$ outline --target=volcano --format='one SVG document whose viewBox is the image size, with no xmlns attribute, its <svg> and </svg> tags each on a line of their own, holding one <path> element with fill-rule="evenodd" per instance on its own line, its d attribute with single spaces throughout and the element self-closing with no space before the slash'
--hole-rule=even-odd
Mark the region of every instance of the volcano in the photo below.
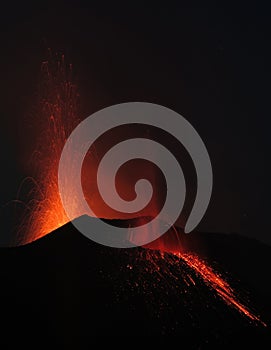
<svg viewBox="0 0 271 350">
<path fill-rule="evenodd" d="M 55 231 L 27 245 L 13 248 L 2 248 L 0 252 L 1 302 L 2 343 L 20 345 L 34 343 L 38 347 L 46 342 L 71 348 L 91 346 L 94 337 L 101 336 L 137 337 L 146 336 L 156 337 L 165 336 L 177 336 L 182 338 L 182 343 L 188 348 L 202 348 L 214 345 L 232 346 L 237 344 L 250 345 L 252 341 L 261 344 L 270 343 L 270 316 L 271 306 L 270 297 L 271 287 L 267 285 L 271 260 L 271 247 L 238 235 L 230 235 L 203 233 L 194 233 L 187 235 L 178 233 L 183 255 L 177 255 L 173 248 L 175 243 L 169 234 L 147 248 L 116 249 L 97 244 L 79 233 L 72 224 L 68 223 Z M 207 263 L 215 264 L 217 270 L 226 274 L 227 279 L 257 311 L 263 321 L 247 317 L 235 308 L 228 305 L 206 282 L 187 258 L 191 252 Z M 130 225 L 134 220 L 108 220 L 111 224 L 125 227 Z M 85 216 L 76 220 L 86 220 Z"/>
</svg>

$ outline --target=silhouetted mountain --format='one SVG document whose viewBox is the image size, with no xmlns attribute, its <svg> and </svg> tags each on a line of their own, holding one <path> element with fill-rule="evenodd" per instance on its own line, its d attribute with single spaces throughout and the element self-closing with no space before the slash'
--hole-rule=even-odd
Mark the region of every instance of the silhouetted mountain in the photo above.
<svg viewBox="0 0 271 350">
<path fill-rule="evenodd" d="M 4 248 L 0 250 L 1 306 L 1 343 L 21 345 L 35 341 L 38 348 L 49 341 L 53 346 L 62 345 L 66 348 L 77 349 L 92 345 L 94 336 L 128 336 L 132 337 L 145 336 L 178 336 L 182 338 L 182 344 L 187 348 L 207 348 L 211 346 L 249 345 L 253 342 L 260 344 L 271 341 L 269 327 L 264 327 L 249 320 L 235 309 L 226 305 L 182 259 L 170 254 L 140 247 L 129 249 L 116 249 L 99 245 L 82 235 L 70 223 L 30 244 L 14 248 Z M 269 268 L 271 261 L 271 248 L 255 241 L 234 235 L 208 234 L 193 233 L 186 235 L 179 233 L 179 239 L 185 251 L 194 251 L 208 261 L 215 265 L 218 271 L 229 271 L 227 277 L 241 293 L 246 290 L 250 293 L 250 305 L 260 313 L 267 324 L 270 320 L 271 302 L 270 304 Z M 133 221 L 125 222 L 120 220 L 111 222 L 126 227 Z M 174 239 L 168 235 L 163 240 L 173 243 Z"/>
</svg>

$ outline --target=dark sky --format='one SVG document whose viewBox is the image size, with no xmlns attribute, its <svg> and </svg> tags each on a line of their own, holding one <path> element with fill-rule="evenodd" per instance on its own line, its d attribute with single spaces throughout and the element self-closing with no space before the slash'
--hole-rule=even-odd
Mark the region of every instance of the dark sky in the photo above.
<svg viewBox="0 0 271 350">
<path fill-rule="evenodd" d="M 192 123 L 206 144 L 212 162 L 214 174 L 214 185 L 213 196 L 207 213 L 199 226 L 200 230 L 223 232 L 236 232 L 271 243 L 269 228 L 270 169 L 269 165 L 270 139 L 270 106 L 269 102 L 270 62 L 269 8 L 257 6 L 208 8 L 187 8 L 177 4 L 149 5 L 112 3 L 100 5 L 90 1 L 65 1 L 52 3 L 44 2 L 3 5 L 0 12 L 1 66 L 1 218 L 3 222 L 0 243 L 8 240 L 14 219 L 7 208 L 7 203 L 15 198 L 22 179 L 26 176 L 21 163 L 23 149 L 24 123 L 25 117 L 32 107 L 37 87 L 41 63 L 46 55 L 46 48 L 50 47 L 57 52 L 63 52 L 74 67 L 74 72 L 81 93 L 82 113 L 85 117 L 97 110 L 116 103 L 131 101 L 142 101 L 158 103 L 177 111 Z"/>
</svg>

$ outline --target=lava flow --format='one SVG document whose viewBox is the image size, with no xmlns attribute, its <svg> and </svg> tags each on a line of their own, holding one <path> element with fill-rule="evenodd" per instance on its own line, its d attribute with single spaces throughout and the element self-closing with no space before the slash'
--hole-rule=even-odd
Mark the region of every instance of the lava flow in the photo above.
<svg viewBox="0 0 271 350">
<path fill-rule="evenodd" d="M 179 258 L 183 259 L 191 269 L 192 269 L 202 278 L 206 285 L 212 289 L 230 306 L 235 307 L 238 311 L 246 316 L 252 320 L 260 323 L 265 326 L 267 325 L 263 322 L 262 322 L 260 318 L 252 313 L 249 309 L 237 300 L 236 293 L 224 279 L 203 261 L 193 254 L 183 254 L 179 252 L 172 253 Z"/>
<path fill-rule="evenodd" d="M 238 294 L 223 277 L 220 273 L 217 272 L 202 259 L 194 253 L 187 251 L 183 251 L 180 240 L 180 234 L 177 229 L 174 227 L 164 235 L 171 239 L 171 244 L 165 243 L 165 237 L 162 237 L 151 243 L 146 247 L 149 252 L 146 256 L 148 260 L 152 263 L 154 270 L 161 272 L 161 262 L 165 261 L 166 265 L 173 268 L 166 267 L 164 272 L 160 276 L 169 280 L 171 280 L 175 283 L 180 278 L 184 281 L 187 287 L 196 286 L 196 282 L 193 275 L 195 275 L 212 291 L 224 301 L 227 305 L 236 309 L 240 314 L 245 316 L 252 321 L 266 327 L 267 325 L 245 305 L 238 299 Z M 189 270 L 183 268 L 183 263 L 188 269 Z M 171 278 L 167 279 L 169 275 Z"/>
</svg>

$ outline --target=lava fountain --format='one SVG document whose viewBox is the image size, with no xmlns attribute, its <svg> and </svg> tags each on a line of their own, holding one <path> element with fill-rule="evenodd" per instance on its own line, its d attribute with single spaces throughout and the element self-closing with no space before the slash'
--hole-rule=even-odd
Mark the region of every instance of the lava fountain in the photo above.
<svg viewBox="0 0 271 350">
<path fill-rule="evenodd" d="M 30 181 L 34 184 L 31 194 L 32 199 L 27 203 L 24 217 L 19 230 L 20 235 L 17 244 L 29 243 L 53 231 L 71 220 L 83 214 L 81 209 L 72 191 L 68 195 L 71 208 L 72 216 L 68 218 L 63 208 L 58 189 L 58 169 L 59 161 L 64 144 L 71 132 L 80 120 L 78 114 L 78 100 L 79 96 L 77 87 L 72 80 L 72 66 L 66 64 L 63 57 L 55 63 L 47 61 L 42 64 L 42 76 L 41 93 L 39 105 L 39 118 L 43 127 L 43 131 L 40 138 L 43 142 L 37 146 L 32 161 L 35 171 Z M 237 294 L 223 277 L 195 254 L 182 251 L 179 240 L 175 241 L 174 245 L 170 247 L 164 244 L 164 236 L 147 247 L 148 260 L 159 269 L 163 259 L 167 259 L 168 265 L 181 266 L 180 261 L 185 264 L 217 295 L 228 305 L 238 310 L 241 314 L 258 323 L 265 325 L 258 316 L 253 314 L 243 303 L 238 300 Z M 178 271 L 189 284 L 195 284 L 193 276 L 186 272 Z M 176 238 L 179 232 L 175 231 Z M 92 167 L 96 169 L 97 163 Z M 140 226 L 140 218 L 137 222 Z M 174 281 L 178 278 L 173 276 Z"/>
<path fill-rule="evenodd" d="M 64 56 L 56 61 L 52 58 L 48 61 L 43 62 L 41 68 L 41 79 L 38 106 L 35 117 L 39 122 L 39 126 L 42 130 L 39 139 L 41 141 L 36 147 L 30 162 L 31 169 L 33 176 L 26 179 L 31 182 L 31 190 L 29 196 L 30 199 L 25 206 L 22 223 L 20 225 L 18 243 L 28 243 L 45 235 L 63 225 L 69 221 L 61 202 L 58 189 L 58 165 L 62 149 L 67 138 L 78 122 L 78 103 L 79 95 L 77 87 L 72 80 L 72 66 L 66 64 Z M 74 213 L 73 218 L 77 217 L 79 212 L 77 205 L 76 198 L 70 193 L 70 204 Z"/>
</svg>

